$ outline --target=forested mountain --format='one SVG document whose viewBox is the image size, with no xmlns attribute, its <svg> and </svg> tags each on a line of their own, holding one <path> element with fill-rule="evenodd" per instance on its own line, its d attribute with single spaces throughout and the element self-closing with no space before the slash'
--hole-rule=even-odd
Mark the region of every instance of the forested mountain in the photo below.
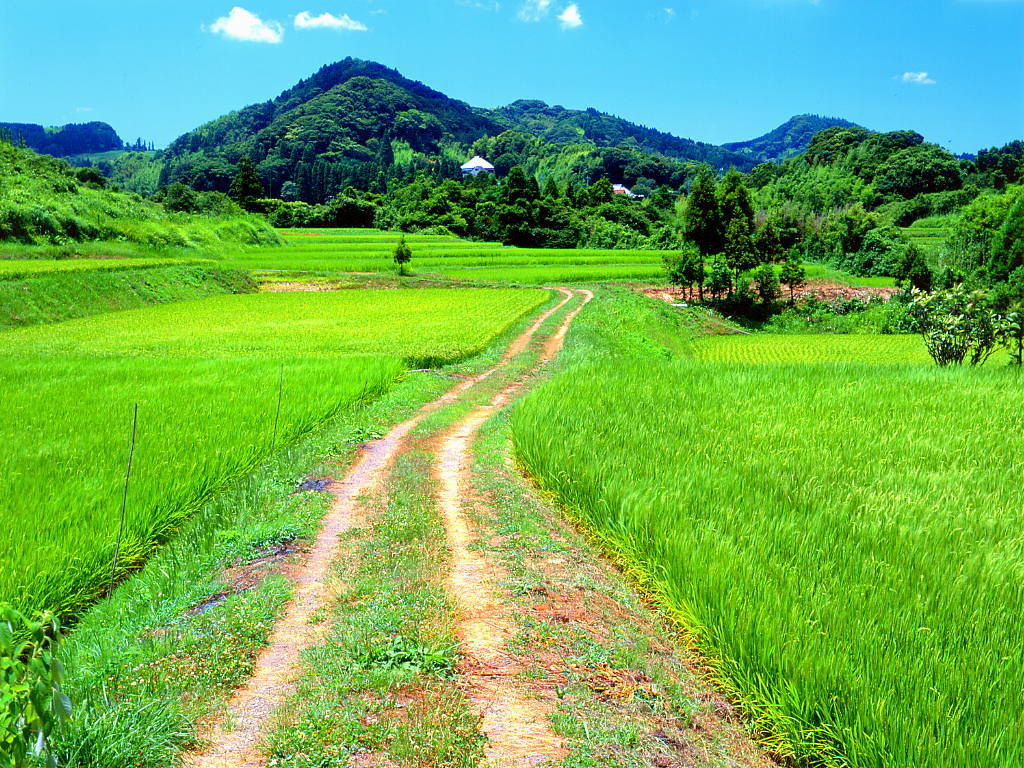
<svg viewBox="0 0 1024 768">
<path fill-rule="evenodd" d="M 694 141 L 635 124 L 621 118 L 590 108 L 586 110 L 574 110 L 559 106 L 551 106 L 539 100 L 519 100 L 509 105 L 496 109 L 479 111 L 508 129 L 524 131 L 551 143 L 590 141 L 599 147 L 614 147 L 622 145 L 684 161 L 704 162 L 722 171 L 734 166 L 741 170 L 748 170 L 756 164 L 755 160 L 715 145 Z"/>
<path fill-rule="evenodd" d="M 826 117 L 808 114 L 794 116 L 773 130 L 757 138 L 748 141 L 727 143 L 722 146 L 726 149 L 738 153 L 755 162 L 774 162 L 801 154 L 809 147 L 815 134 L 832 127 L 851 128 L 859 127 L 854 123 L 840 118 Z"/>
<path fill-rule="evenodd" d="M 500 133 L 503 128 L 468 106 L 382 65 L 350 58 L 327 66 L 270 101 L 253 105 L 212 121 L 172 142 L 165 153 L 166 165 L 164 181 L 182 181 L 200 189 L 226 190 L 239 159 L 246 156 L 258 166 L 261 178 L 270 193 L 278 196 L 286 182 L 293 182 L 301 199 L 316 200 L 327 186 L 355 184 L 364 186 L 379 172 L 393 163 L 393 142 L 401 142 L 412 151 L 432 155 L 443 154 L 445 147 L 454 143 L 468 144 L 482 135 Z"/>
<path fill-rule="evenodd" d="M 735 166 L 747 171 L 756 163 L 749 157 L 637 125 L 593 109 L 582 111 L 549 106 L 540 101 L 520 101 L 496 110 L 475 109 L 377 63 L 349 58 L 326 67 L 272 100 L 225 115 L 175 140 L 164 153 L 163 184 L 182 182 L 197 189 L 227 191 L 240 158 L 252 160 L 268 195 L 321 203 L 349 185 L 362 189 L 379 188 L 391 176 L 429 169 L 449 178 L 458 176 L 458 167 L 471 152 L 484 154 L 498 167 L 500 176 L 517 163 L 565 183 L 571 180 L 584 184 L 603 176 L 650 190 L 661 183 L 677 186 L 688 176 L 687 164 L 707 163 L 720 170 Z"/>
<path fill-rule="evenodd" d="M 102 122 L 90 122 L 82 124 L 69 124 L 57 127 L 45 127 L 39 124 L 25 123 L 0 123 L 0 132 L 10 139 L 40 153 L 61 157 L 123 149 L 123 141 L 111 126 Z"/>
</svg>

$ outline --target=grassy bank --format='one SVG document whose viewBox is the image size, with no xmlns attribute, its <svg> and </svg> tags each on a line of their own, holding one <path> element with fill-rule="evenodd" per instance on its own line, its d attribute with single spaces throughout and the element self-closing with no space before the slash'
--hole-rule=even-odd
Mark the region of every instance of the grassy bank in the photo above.
<svg viewBox="0 0 1024 768">
<path fill-rule="evenodd" d="M 201 298 L 221 294 L 249 293 L 256 290 L 256 282 L 245 271 L 219 269 L 195 265 L 173 265 L 138 269 L 104 270 L 70 274 L 62 273 L 19 279 L 0 280 L 0 328 L 42 324 L 90 316 L 107 312 Z M 0 261 L 0 271 L 8 265 Z"/>
</svg>

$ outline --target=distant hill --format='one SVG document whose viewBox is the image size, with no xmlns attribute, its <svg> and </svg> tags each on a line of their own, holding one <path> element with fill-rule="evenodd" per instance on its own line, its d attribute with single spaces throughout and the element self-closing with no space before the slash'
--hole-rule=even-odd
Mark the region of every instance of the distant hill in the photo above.
<svg viewBox="0 0 1024 768">
<path fill-rule="evenodd" d="M 554 143 L 590 141 L 600 147 L 613 147 L 625 144 L 649 153 L 659 154 L 683 161 L 706 162 L 722 171 L 734 166 L 745 171 L 757 163 L 748 155 L 731 151 L 715 145 L 683 138 L 642 126 L 592 108 L 584 110 L 574 110 L 559 106 L 551 106 L 539 100 L 519 100 L 507 106 L 492 110 L 478 110 L 483 114 L 505 127 L 530 133 L 548 142 Z"/>
<path fill-rule="evenodd" d="M 406 141 L 417 152 L 438 153 L 446 140 L 468 144 L 483 135 L 503 131 L 500 125 L 466 105 L 380 64 L 349 58 L 325 67 L 272 100 L 247 107 L 210 122 L 174 140 L 165 151 L 169 180 L 182 180 L 201 187 L 204 174 L 215 189 L 226 185 L 222 160 L 230 164 L 245 156 L 260 165 L 261 175 L 270 182 L 270 192 L 275 195 L 284 181 L 293 180 L 301 185 L 307 174 L 322 173 L 326 163 L 329 173 L 352 180 L 358 165 L 386 166 L 391 163 L 391 139 Z M 312 169 L 319 162 L 320 171 Z"/>
<path fill-rule="evenodd" d="M 106 123 L 96 122 L 50 127 L 29 123 L 6 123 L 0 123 L 0 131 L 16 142 L 24 142 L 25 146 L 37 152 L 58 157 L 65 157 L 83 154 L 105 152 L 122 149 L 124 145 L 122 140 L 114 129 Z"/>
<path fill-rule="evenodd" d="M 809 146 L 814 135 L 823 130 L 833 127 L 849 128 L 858 126 L 854 123 L 840 118 L 824 117 L 816 115 L 805 114 L 795 116 L 767 134 L 748 141 L 728 143 L 721 145 L 726 149 L 740 154 L 757 163 L 778 161 L 803 153 Z"/>
</svg>

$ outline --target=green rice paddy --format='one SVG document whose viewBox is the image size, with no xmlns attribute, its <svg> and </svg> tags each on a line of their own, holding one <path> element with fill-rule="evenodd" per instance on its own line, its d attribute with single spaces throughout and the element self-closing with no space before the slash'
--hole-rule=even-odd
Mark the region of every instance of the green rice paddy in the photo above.
<svg viewBox="0 0 1024 768">
<path fill-rule="evenodd" d="M 533 290 L 467 289 L 463 290 L 405 290 L 221 296 L 2 332 L 0 371 L 5 400 L 0 415 L 0 435 L 6 447 L 0 461 L 0 515 L 7 531 L 0 539 L 0 598 L 28 611 L 47 608 L 71 618 L 102 594 L 110 580 L 133 407 L 139 405 L 139 423 L 126 522 L 117 575 L 137 566 L 200 505 L 233 478 L 251 470 L 272 449 L 303 434 L 342 409 L 387 391 L 407 367 L 447 364 L 477 353 L 512 323 L 547 300 L 547 292 Z"/>
<path fill-rule="evenodd" d="M 1020 613 L 1024 600 L 1024 379 L 1003 365 L 949 370 L 933 367 L 913 337 L 746 336 L 705 339 L 692 344 L 693 360 L 671 358 L 631 341 L 633 352 L 609 358 L 602 353 L 619 340 L 597 341 L 604 319 L 584 315 L 569 336 L 570 368 L 525 399 L 513 418 L 516 450 L 531 474 L 636 568 L 685 626 L 722 681 L 768 735 L 777 752 L 814 766 L 960 768 L 1024 765 L 1024 660 Z M 652 318 L 634 313 L 638 330 Z"/>
</svg>

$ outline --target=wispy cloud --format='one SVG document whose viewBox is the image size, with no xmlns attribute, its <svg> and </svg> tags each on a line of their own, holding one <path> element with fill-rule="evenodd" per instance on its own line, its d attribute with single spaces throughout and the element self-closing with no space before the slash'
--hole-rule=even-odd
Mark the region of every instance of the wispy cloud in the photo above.
<svg viewBox="0 0 1024 768">
<path fill-rule="evenodd" d="M 458 4 L 461 5 L 488 11 L 498 12 L 502 6 L 498 0 L 457 0 Z"/>
<path fill-rule="evenodd" d="M 547 16 L 551 9 L 552 0 L 525 0 L 518 13 L 518 17 L 521 21 L 528 22 L 538 22 Z"/>
<path fill-rule="evenodd" d="M 339 16 L 326 12 L 314 17 L 307 11 L 303 11 L 296 16 L 294 22 L 296 29 L 325 29 L 359 31 L 367 31 L 367 26 L 361 22 L 351 18 L 347 13 Z"/>
<path fill-rule="evenodd" d="M 573 29 L 581 27 L 584 24 L 577 4 L 573 3 L 567 7 L 558 17 L 563 29 Z"/>
<path fill-rule="evenodd" d="M 932 79 L 927 72 L 921 71 L 923 72 L 904 72 L 898 79 L 905 83 L 919 85 L 936 85 L 936 80 Z"/>
<path fill-rule="evenodd" d="M 75 111 L 81 113 L 86 113 L 94 111 L 94 107 L 86 106 L 80 106 L 76 107 Z"/>
<path fill-rule="evenodd" d="M 209 28 L 209 32 L 234 40 L 249 42 L 276 44 L 282 42 L 284 30 L 281 24 L 275 21 L 265 21 L 255 14 L 239 6 L 234 6 L 226 16 L 216 19 Z"/>
</svg>

